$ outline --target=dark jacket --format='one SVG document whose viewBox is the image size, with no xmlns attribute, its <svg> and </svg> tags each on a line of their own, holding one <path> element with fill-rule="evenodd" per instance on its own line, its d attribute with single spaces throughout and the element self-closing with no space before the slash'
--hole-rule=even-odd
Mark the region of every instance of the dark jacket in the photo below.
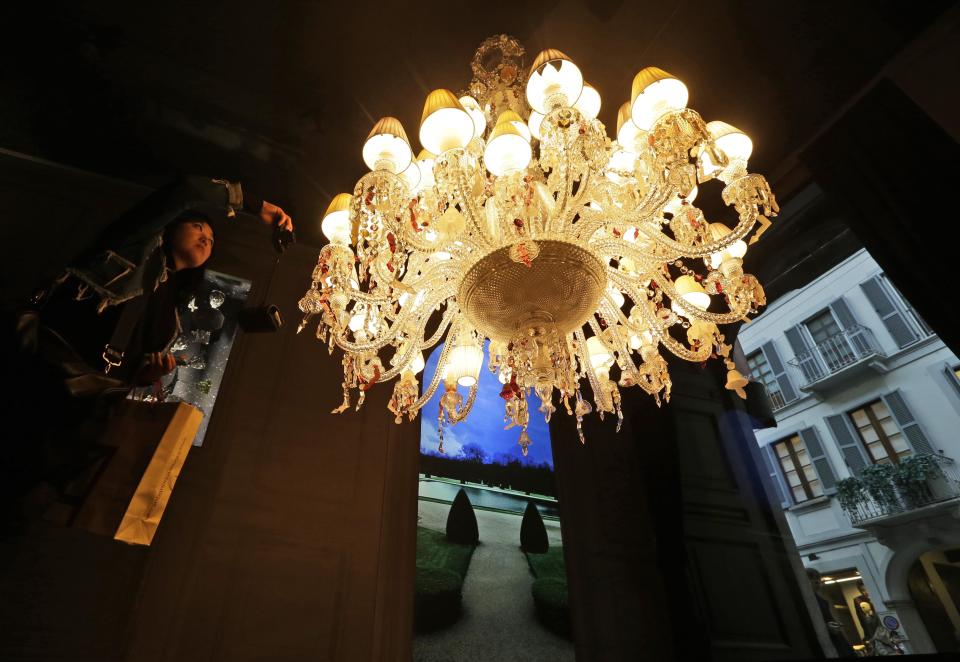
<svg viewBox="0 0 960 662">
<path fill-rule="evenodd" d="M 182 178 L 152 193 L 109 226 L 97 242 L 69 267 L 48 294 L 40 315 L 41 323 L 61 336 L 89 366 L 100 370 L 104 365 L 102 354 L 126 305 L 138 296 L 148 296 L 136 331 L 125 348 L 127 359 L 114 374 L 132 381 L 145 354 L 152 352 L 167 352 L 181 331 L 177 311 L 183 283 L 182 273 L 175 273 L 168 269 L 168 256 L 163 246 L 164 229 L 188 211 L 198 211 L 211 221 L 215 229 L 231 219 L 242 209 L 259 213 L 263 200 L 248 194 L 245 199 L 240 183 L 192 176 Z"/>
<path fill-rule="evenodd" d="M 188 210 L 204 211 L 215 223 L 231 218 L 243 208 L 256 212 L 260 211 L 262 200 L 249 195 L 245 201 L 241 185 L 224 180 L 192 176 L 182 178 L 152 193 L 108 227 L 97 243 L 65 271 L 88 287 L 99 300 L 99 310 L 124 302 L 144 292 L 152 292 L 167 276 L 167 259 L 162 248 L 162 238 L 165 227 Z"/>
</svg>

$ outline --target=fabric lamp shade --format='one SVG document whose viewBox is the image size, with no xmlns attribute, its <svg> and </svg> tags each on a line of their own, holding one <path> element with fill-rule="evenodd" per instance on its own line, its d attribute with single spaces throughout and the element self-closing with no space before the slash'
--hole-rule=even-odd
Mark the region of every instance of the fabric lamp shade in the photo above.
<svg viewBox="0 0 960 662">
<path fill-rule="evenodd" d="M 365 164 L 372 170 L 385 169 L 395 174 L 399 174 L 408 168 L 413 157 L 412 151 L 406 133 L 401 124 L 396 118 L 386 117 L 379 120 L 374 126 L 367 138 L 362 153 Z"/>
<path fill-rule="evenodd" d="M 685 108 L 688 100 L 688 91 L 685 85 L 670 73 L 656 67 L 647 67 L 640 71 L 634 78 L 631 100 L 631 117 L 636 127 L 647 132 L 664 113 Z"/>
<path fill-rule="evenodd" d="M 350 218 L 350 208 L 353 196 L 348 193 L 339 193 L 333 198 L 326 211 L 321 223 L 321 230 L 325 237 L 332 243 L 350 245 L 356 236 L 356 229 Z"/>
<path fill-rule="evenodd" d="M 545 115 L 549 110 L 548 103 L 552 98 L 561 95 L 566 105 L 574 105 L 578 99 L 583 88 L 583 77 L 579 69 L 568 56 L 556 49 L 548 49 L 540 52 L 531 67 L 526 90 L 527 99 L 532 109 Z"/>
<path fill-rule="evenodd" d="M 424 149 L 439 155 L 451 149 L 466 147 L 475 135 L 475 121 L 453 93 L 446 89 L 437 89 L 430 93 L 425 102 L 420 127 L 420 141 Z"/>
</svg>

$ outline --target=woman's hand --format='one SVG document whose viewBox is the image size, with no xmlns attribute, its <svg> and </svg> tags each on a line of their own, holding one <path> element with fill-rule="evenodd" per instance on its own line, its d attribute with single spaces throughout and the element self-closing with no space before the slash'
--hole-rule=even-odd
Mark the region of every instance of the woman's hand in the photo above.
<svg viewBox="0 0 960 662">
<path fill-rule="evenodd" d="M 266 223 L 271 225 L 275 224 L 284 229 L 290 231 L 294 229 L 292 218 L 278 206 L 264 199 L 260 213 L 260 218 Z"/>
<path fill-rule="evenodd" d="M 176 366 L 176 362 L 174 356 L 170 353 L 154 352 L 146 355 L 144 364 L 138 372 L 136 378 L 137 382 L 143 385 L 150 384 L 173 371 Z"/>
</svg>

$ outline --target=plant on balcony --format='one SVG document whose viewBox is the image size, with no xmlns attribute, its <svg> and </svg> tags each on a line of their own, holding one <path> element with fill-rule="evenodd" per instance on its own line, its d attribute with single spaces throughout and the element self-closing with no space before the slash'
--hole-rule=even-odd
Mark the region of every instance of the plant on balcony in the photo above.
<svg viewBox="0 0 960 662">
<path fill-rule="evenodd" d="M 849 513 L 854 515 L 857 511 L 857 506 L 864 501 L 865 497 L 864 485 L 857 477 L 850 477 L 839 480 L 836 484 L 836 496 L 842 508 Z"/>
<path fill-rule="evenodd" d="M 943 475 L 942 470 L 935 456 L 930 454 L 922 454 L 904 458 L 899 464 L 893 478 L 896 488 L 912 508 L 929 502 L 932 496 L 929 485 L 927 481 Z"/>
<path fill-rule="evenodd" d="M 896 509 L 900 504 L 894 479 L 897 473 L 896 467 L 891 464 L 876 464 L 865 467 L 861 472 L 860 478 L 866 491 L 876 504 L 884 509 Z"/>
</svg>

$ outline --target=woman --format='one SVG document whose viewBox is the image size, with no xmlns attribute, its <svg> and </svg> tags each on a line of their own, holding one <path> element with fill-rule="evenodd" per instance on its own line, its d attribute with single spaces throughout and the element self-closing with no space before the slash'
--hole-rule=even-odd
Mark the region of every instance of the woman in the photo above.
<svg viewBox="0 0 960 662">
<path fill-rule="evenodd" d="M 85 464 L 109 402 L 122 397 L 134 386 L 148 385 L 172 371 L 177 363 L 169 348 L 180 332 L 177 304 L 198 283 L 215 244 L 214 227 L 246 210 L 264 222 L 292 232 L 293 221 L 280 207 L 244 192 L 238 182 L 189 176 L 153 193 L 108 227 L 98 242 L 74 263 L 54 283 L 32 299 L 30 307 L 17 315 L 10 364 L 20 381 L 9 397 L 2 399 L 7 426 L 0 475 L 3 503 L 9 511 L 14 499 L 42 482 L 59 489 Z"/>
</svg>

